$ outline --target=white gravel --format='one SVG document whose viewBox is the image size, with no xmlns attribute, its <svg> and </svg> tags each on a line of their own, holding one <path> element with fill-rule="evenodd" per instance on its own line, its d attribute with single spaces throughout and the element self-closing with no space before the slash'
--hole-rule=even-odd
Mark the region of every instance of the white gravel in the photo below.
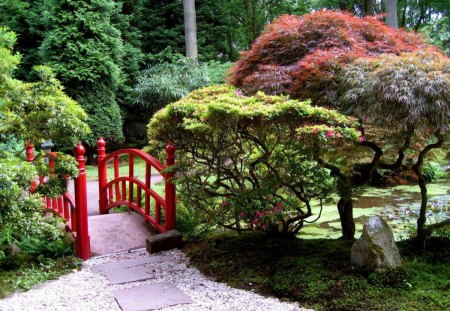
<svg viewBox="0 0 450 311">
<path fill-rule="evenodd" d="M 109 285 L 105 277 L 90 271 L 91 265 L 134 258 L 149 256 L 143 248 L 137 251 L 94 258 L 84 262 L 81 271 L 75 271 L 56 280 L 47 282 L 35 287 L 27 292 L 17 293 L 0 301 L 0 311 L 14 310 L 18 311 L 61 310 L 100 310 L 104 311 L 108 310 L 121 311 L 110 291 L 125 288 L 130 288 L 142 284 L 147 284 L 159 282 L 172 282 L 193 300 L 194 304 L 179 305 L 162 309 L 166 311 L 185 311 L 190 310 L 201 311 L 206 310 L 229 311 L 233 310 L 240 311 L 262 310 L 267 311 L 285 311 L 304 310 L 295 303 L 282 302 L 278 299 L 265 297 L 248 291 L 231 288 L 225 284 L 213 281 L 205 277 L 196 269 L 189 266 L 188 260 L 180 250 L 173 250 L 157 254 L 164 255 L 181 260 L 177 263 L 164 263 L 152 264 L 155 271 L 154 278 L 149 280 L 118 285 Z"/>
</svg>

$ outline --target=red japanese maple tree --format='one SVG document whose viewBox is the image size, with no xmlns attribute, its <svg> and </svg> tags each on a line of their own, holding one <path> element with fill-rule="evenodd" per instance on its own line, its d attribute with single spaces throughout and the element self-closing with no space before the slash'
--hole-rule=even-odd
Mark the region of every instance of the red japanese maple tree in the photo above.
<svg viewBox="0 0 450 311">
<path fill-rule="evenodd" d="M 263 91 L 268 94 L 289 94 L 292 98 L 303 99 L 312 99 L 314 104 L 327 105 L 336 100 L 338 89 L 337 76 L 343 66 L 358 58 L 376 56 L 385 53 L 393 53 L 398 55 L 404 52 L 411 52 L 419 50 L 436 50 L 436 48 L 425 43 L 419 34 L 401 29 L 395 29 L 387 25 L 376 16 L 370 16 L 363 18 L 358 18 L 349 13 L 324 10 L 301 16 L 284 15 L 267 26 L 266 30 L 254 43 L 250 50 L 243 53 L 239 61 L 231 69 L 229 79 L 230 83 L 240 88 L 247 94 L 252 94 L 258 91 Z"/>
</svg>

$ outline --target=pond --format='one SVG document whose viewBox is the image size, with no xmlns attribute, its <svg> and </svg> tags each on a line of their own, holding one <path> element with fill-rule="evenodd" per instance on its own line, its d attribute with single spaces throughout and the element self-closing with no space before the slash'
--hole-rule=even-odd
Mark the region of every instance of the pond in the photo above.
<svg viewBox="0 0 450 311">
<path fill-rule="evenodd" d="M 415 226 L 420 206 L 420 188 L 416 185 L 402 185 L 402 186 L 379 188 L 367 188 L 363 195 L 356 200 L 354 204 L 354 216 L 356 224 L 356 232 L 355 237 L 359 238 L 365 221 L 371 216 L 378 215 L 384 218 L 389 224 L 393 230 L 396 240 L 407 238 L 407 227 Z M 306 224 L 298 236 L 302 238 L 339 238 L 341 234 L 339 217 L 336 204 L 330 204 L 324 205 L 321 218 L 316 222 L 312 224 Z M 429 200 L 429 206 L 427 214 L 427 222 L 434 222 L 445 217 L 450 217 L 450 181 L 446 180 L 433 183 L 427 185 Z M 317 206 L 313 212 L 318 213 L 319 209 Z M 317 215 L 310 218 L 315 219 Z"/>
</svg>

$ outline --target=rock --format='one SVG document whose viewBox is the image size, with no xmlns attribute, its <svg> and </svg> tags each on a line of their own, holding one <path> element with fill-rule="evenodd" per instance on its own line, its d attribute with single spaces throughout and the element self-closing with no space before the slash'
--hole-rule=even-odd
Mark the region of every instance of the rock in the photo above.
<svg viewBox="0 0 450 311">
<path fill-rule="evenodd" d="M 401 258 L 397 247 L 394 238 L 392 231 L 386 222 L 378 216 L 373 216 L 364 225 L 363 232 L 360 238 L 353 244 L 351 252 L 351 261 L 354 266 L 361 267 L 366 267 L 373 270 L 381 270 L 392 267 L 397 267 L 401 265 Z"/>
<path fill-rule="evenodd" d="M 14 243 L 11 243 L 7 248 L 7 252 L 8 252 L 10 256 L 14 256 L 18 254 L 22 253 L 22 252 L 21 248 Z"/>
<path fill-rule="evenodd" d="M 151 254 L 166 250 L 168 250 L 176 248 L 180 248 L 182 245 L 182 238 L 181 233 L 176 230 L 172 230 L 152 236 L 150 238 L 146 239 L 147 251 Z"/>
</svg>

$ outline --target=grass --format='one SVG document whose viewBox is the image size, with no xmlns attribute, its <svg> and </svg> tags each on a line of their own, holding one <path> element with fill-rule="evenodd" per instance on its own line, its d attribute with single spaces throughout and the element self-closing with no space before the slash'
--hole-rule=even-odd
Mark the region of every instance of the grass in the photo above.
<svg viewBox="0 0 450 311">
<path fill-rule="evenodd" d="M 437 310 L 450 310 L 450 240 L 434 238 L 429 241 L 427 252 L 415 253 L 408 240 L 398 243 L 402 255 L 405 260 L 403 267 L 389 270 L 383 273 L 378 273 L 351 268 L 350 260 L 351 242 L 335 239 L 285 239 L 270 237 L 263 234 L 243 234 L 239 236 L 229 235 L 206 239 L 188 244 L 184 251 L 191 259 L 191 263 L 207 275 L 213 277 L 234 287 L 253 290 L 265 295 L 272 295 L 287 300 L 298 301 L 302 306 L 322 310 Z"/>
<path fill-rule="evenodd" d="M 57 259 L 49 259 L 39 258 L 39 260 L 32 260 L 24 254 L 14 258 L 14 262 L 11 262 L 12 266 L 4 266 L 0 270 L 0 298 L 3 298 L 11 294 L 16 291 L 24 290 L 28 290 L 34 285 L 48 280 L 55 279 L 80 267 L 81 262 L 78 258 L 71 256 L 61 257 Z"/>
<path fill-rule="evenodd" d="M 142 159 L 135 157 L 134 162 L 134 176 L 138 178 L 144 178 L 145 176 L 146 163 Z M 93 165 L 87 165 L 86 167 L 87 181 L 94 181 L 98 180 L 98 167 Z M 123 176 L 128 176 L 128 158 L 129 157 L 125 156 L 120 157 L 119 167 L 120 175 Z M 110 178 L 114 176 L 114 167 L 112 162 L 107 163 L 107 174 Z M 156 170 L 152 168 L 152 174 L 157 174 Z"/>
</svg>

